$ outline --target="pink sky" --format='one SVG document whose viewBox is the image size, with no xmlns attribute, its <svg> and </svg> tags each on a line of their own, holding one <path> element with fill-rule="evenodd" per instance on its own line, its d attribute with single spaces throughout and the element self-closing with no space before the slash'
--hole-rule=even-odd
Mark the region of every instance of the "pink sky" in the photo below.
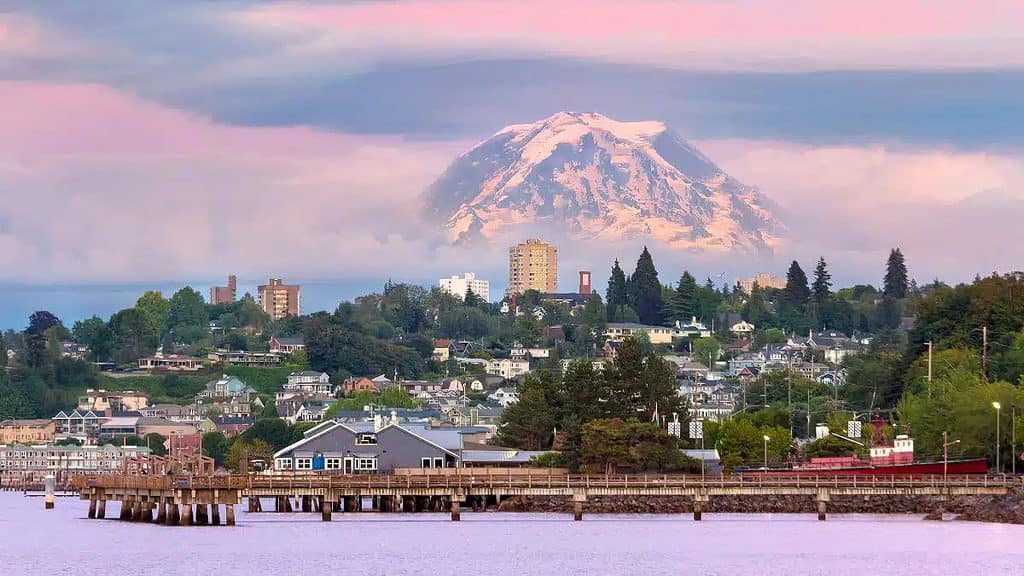
<svg viewBox="0 0 1024 576">
<path fill-rule="evenodd" d="M 950 2 L 930 0 L 842 0 L 732 1 L 669 2 L 662 0 L 606 1 L 582 0 L 457 0 L 442 2 L 415 0 L 407 2 L 373 2 L 313 7 L 298 2 L 277 4 L 251 9 L 244 21 L 274 31 L 293 25 L 328 36 L 312 37 L 305 48 L 314 53 L 340 44 L 358 51 L 453 53 L 494 50 L 585 57 L 685 68 L 785 68 L 932 67 L 983 67 L 1024 64 L 1024 51 L 1018 50 L 1024 37 L 1024 3 L 1014 0 L 987 0 L 983 2 Z"/>
</svg>

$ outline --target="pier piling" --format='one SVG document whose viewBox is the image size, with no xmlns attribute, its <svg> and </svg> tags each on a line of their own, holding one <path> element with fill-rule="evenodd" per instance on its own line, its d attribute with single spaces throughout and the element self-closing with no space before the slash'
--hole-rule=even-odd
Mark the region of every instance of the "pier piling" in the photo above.
<svg viewBox="0 0 1024 576">
<path fill-rule="evenodd" d="M 451 521 L 461 521 L 460 503 L 457 497 L 453 497 L 451 503 Z"/>
<path fill-rule="evenodd" d="M 105 517 L 106 499 L 101 497 L 98 501 L 97 518 L 100 519 L 104 519 Z"/>
<path fill-rule="evenodd" d="M 221 524 L 220 511 L 220 505 L 216 503 L 210 505 L 211 517 L 211 525 L 215 526 L 219 526 Z"/>
</svg>

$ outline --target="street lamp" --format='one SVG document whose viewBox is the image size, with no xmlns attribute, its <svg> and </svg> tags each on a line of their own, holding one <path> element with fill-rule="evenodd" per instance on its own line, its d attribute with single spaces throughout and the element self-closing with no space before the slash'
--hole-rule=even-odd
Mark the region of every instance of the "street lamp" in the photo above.
<svg viewBox="0 0 1024 576">
<path fill-rule="evenodd" d="M 996 411 L 996 443 L 995 447 L 996 451 L 995 455 L 996 469 L 997 473 L 1001 471 L 1000 460 L 1000 418 L 1001 406 L 1000 402 L 996 401 L 991 404 Z"/>
<path fill-rule="evenodd" d="M 947 481 L 948 459 L 948 446 L 960 443 L 959 439 L 952 442 L 947 442 L 947 432 L 943 431 L 943 474 L 944 484 L 945 486 Z"/>
<path fill-rule="evenodd" d="M 768 468 L 768 444 L 771 438 L 767 435 L 763 435 L 764 445 L 764 469 L 767 470 Z"/>
</svg>

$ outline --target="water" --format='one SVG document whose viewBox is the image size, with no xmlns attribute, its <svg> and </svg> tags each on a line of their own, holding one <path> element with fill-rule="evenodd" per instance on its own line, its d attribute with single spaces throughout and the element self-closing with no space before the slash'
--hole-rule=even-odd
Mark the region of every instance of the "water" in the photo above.
<svg viewBox="0 0 1024 576">
<path fill-rule="evenodd" d="M 693 522 L 689 515 L 586 515 L 582 523 L 561 514 L 475 513 L 463 510 L 461 523 L 450 522 L 447 514 L 336 514 L 330 524 L 320 522 L 319 514 L 239 514 L 237 527 L 171 527 L 85 519 L 88 503 L 70 498 L 58 498 L 55 510 L 44 511 L 42 498 L 26 498 L 16 493 L 0 493 L 0 573 L 15 575 L 105 575 L 124 573 L 171 575 L 354 574 L 402 576 L 448 574 L 525 575 L 560 574 L 639 574 L 748 575 L 896 574 L 908 576 L 1020 574 L 1024 559 L 1024 526 L 958 522 L 929 523 L 916 516 L 834 515 L 821 524 L 814 515 L 754 515 L 706 514 L 703 522 Z M 117 505 L 111 503 L 106 515 L 117 517 Z"/>
</svg>

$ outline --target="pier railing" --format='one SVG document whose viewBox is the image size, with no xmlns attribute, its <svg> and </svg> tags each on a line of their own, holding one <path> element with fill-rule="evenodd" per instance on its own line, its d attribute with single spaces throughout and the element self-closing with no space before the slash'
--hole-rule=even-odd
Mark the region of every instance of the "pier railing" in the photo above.
<svg viewBox="0 0 1024 576">
<path fill-rule="evenodd" d="M 1022 481 L 1015 476 L 1003 475 L 842 476 L 836 475 L 809 476 L 805 475 L 735 476 L 665 475 L 650 474 L 635 475 L 594 475 L 552 474 L 541 471 L 514 474 L 488 469 L 463 469 L 455 474 L 394 475 L 390 474 L 344 474 L 327 472 L 245 475 L 183 476 L 108 475 L 84 476 L 75 479 L 75 488 L 111 488 L 141 490 L 176 490 L 371 489 L 449 489 L 453 490 L 516 489 L 581 489 L 736 488 L 989 488 L 1020 486 Z"/>
</svg>

